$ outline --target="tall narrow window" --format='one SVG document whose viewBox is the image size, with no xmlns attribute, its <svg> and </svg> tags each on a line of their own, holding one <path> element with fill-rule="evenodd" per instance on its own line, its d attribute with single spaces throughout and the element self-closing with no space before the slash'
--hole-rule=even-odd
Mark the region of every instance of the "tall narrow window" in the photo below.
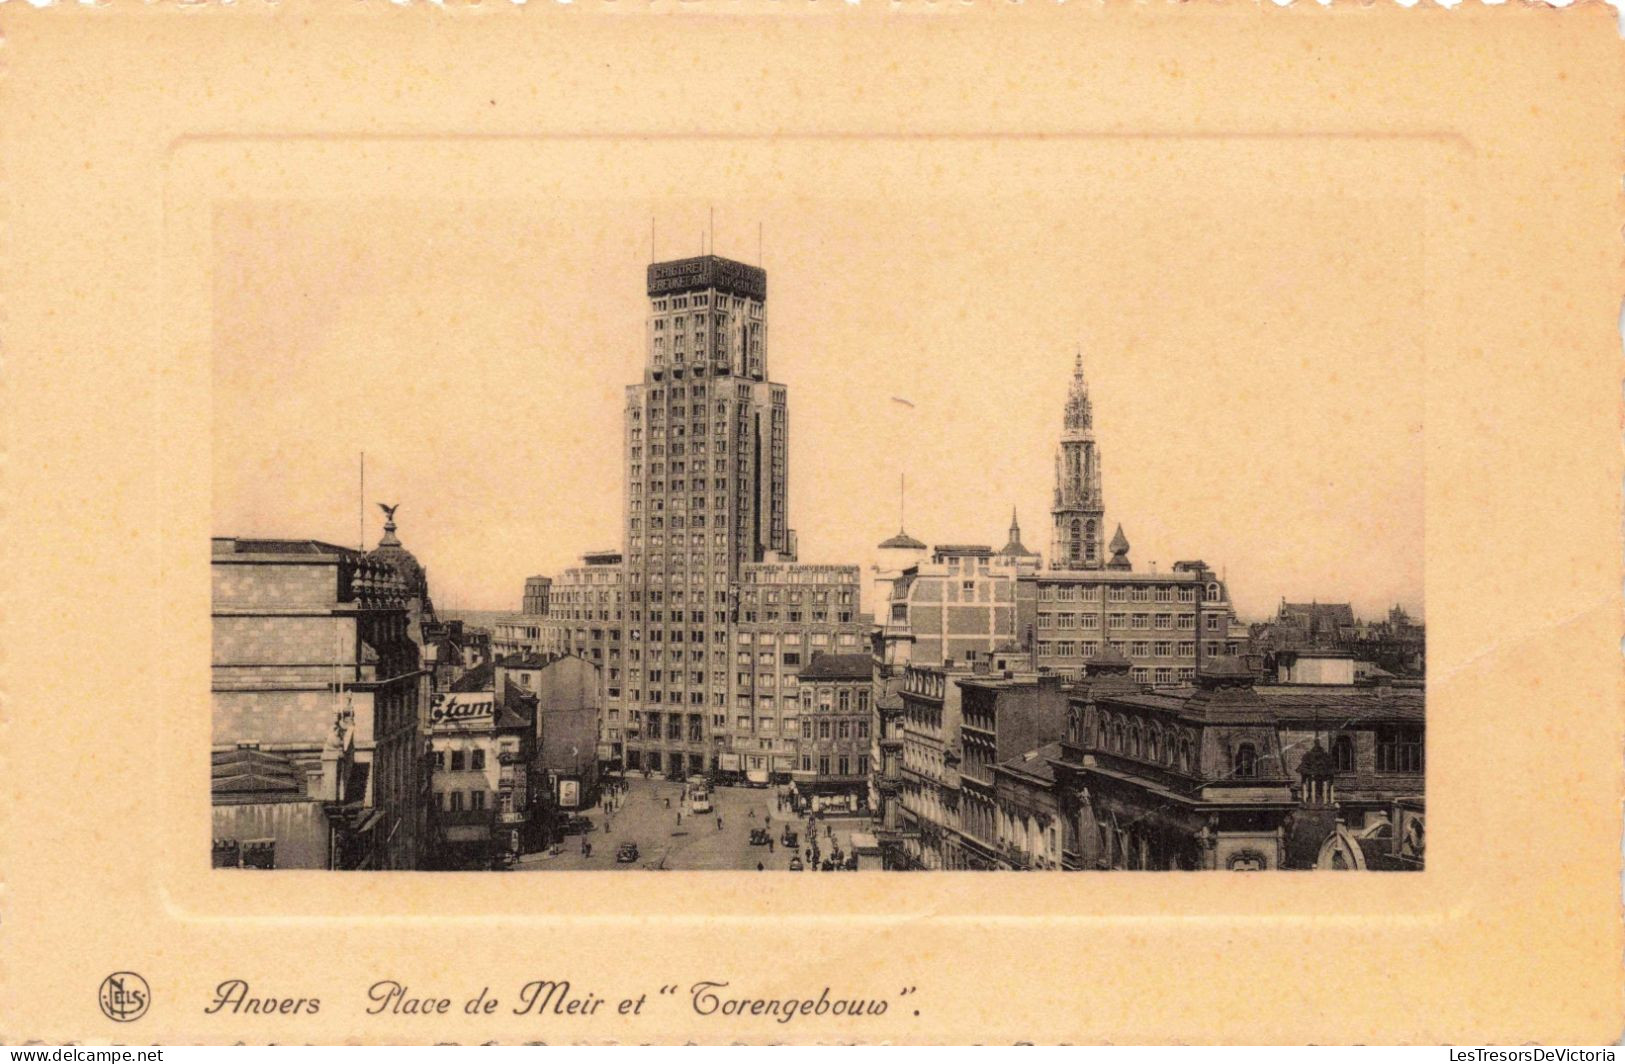
<svg viewBox="0 0 1625 1064">
<path fill-rule="evenodd" d="M 1249 743 L 1243 743 L 1237 747 L 1234 757 L 1234 775 L 1238 778 L 1255 778 L 1257 774 L 1257 754 L 1254 746 Z"/>
<path fill-rule="evenodd" d="M 1332 752 L 1334 760 L 1335 770 L 1339 772 L 1354 772 L 1354 752 L 1352 740 L 1347 736 L 1338 736 L 1333 743 Z"/>
</svg>

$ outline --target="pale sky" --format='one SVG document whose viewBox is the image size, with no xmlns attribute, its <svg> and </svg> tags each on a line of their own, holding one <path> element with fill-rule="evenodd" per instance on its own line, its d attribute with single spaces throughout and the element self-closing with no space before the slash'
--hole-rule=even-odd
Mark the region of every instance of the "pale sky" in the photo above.
<svg viewBox="0 0 1625 1064">
<path fill-rule="evenodd" d="M 1352 601 L 1360 615 L 1378 616 L 1393 602 L 1422 613 L 1423 501 L 1422 216 L 1417 202 L 1280 196 L 1248 210 L 1192 181 L 1126 198 L 1078 182 L 997 202 L 878 188 L 869 203 L 799 194 L 717 205 L 715 252 L 755 264 L 761 222 L 768 280 L 768 374 L 789 388 L 791 520 L 805 562 L 870 564 L 876 543 L 898 530 L 898 475 L 908 475 L 908 532 L 927 542 L 1003 543 L 1012 505 L 1019 510 L 1026 545 L 1048 555 L 1053 461 L 1074 352 L 1082 344 L 1102 458 L 1108 535 L 1121 522 L 1138 569 L 1198 557 L 1225 571 L 1238 611 L 1249 620 L 1272 612 L 1279 600 Z M 366 540 L 381 534 L 376 501 L 400 503 L 400 534 L 429 572 L 440 607 L 515 609 L 527 574 L 556 574 L 586 550 L 621 547 L 623 389 L 641 374 L 651 214 L 662 259 L 697 254 L 710 210 L 706 203 L 537 200 L 259 203 L 223 207 L 216 217 L 214 503 L 216 534 L 357 540 L 357 452 L 367 451 Z"/>
</svg>

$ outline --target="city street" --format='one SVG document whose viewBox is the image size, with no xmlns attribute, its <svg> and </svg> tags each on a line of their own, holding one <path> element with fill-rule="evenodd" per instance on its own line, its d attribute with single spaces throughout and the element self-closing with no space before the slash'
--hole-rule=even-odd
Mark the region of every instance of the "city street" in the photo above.
<svg viewBox="0 0 1625 1064">
<path fill-rule="evenodd" d="M 570 870 L 753 870 L 759 862 L 767 870 L 786 871 L 793 854 L 779 844 L 786 822 L 798 833 L 802 861 L 807 864 L 807 818 L 777 808 L 777 790 L 722 786 L 711 793 L 713 809 L 709 814 L 692 813 L 683 807 L 680 824 L 677 819 L 684 785 L 677 782 L 629 776 L 627 790 L 612 801 L 618 804 L 611 813 L 601 805 L 583 813 L 594 825 L 589 834 L 568 836 L 558 856 L 542 853 L 526 855 L 515 868 L 519 871 Z M 851 833 L 868 830 L 867 818 L 852 817 L 835 820 L 819 819 L 820 849 L 826 858 L 832 847 L 825 830 L 833 827 L 834 841 L 846 855 L 851 852 Z M 616 848 L 631 840 L 640 849 L 637 862 L 617 863 Z M 752 828 L 766 828 L 774 841 L 772 848 L 749 844 Z M 584 857 L 581 846 L 583 837 L 592 844 L 592 855 Z"/>
</svg>

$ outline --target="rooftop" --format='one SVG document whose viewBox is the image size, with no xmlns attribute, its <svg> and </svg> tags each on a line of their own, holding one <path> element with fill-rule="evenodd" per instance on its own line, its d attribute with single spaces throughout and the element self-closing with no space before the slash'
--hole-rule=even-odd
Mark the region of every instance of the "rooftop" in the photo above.
<svg viewBox="0 0 1625 1064">
<path fill-rule="evenodd" d="M 926 544 L 908 535 L 905 531 L 900 529 L 898 534 L 880 543 L 877 549 L 893 549 L 924 550 L 928 549 Z"/>
<path fill-rule="evenodd" d="M 650 264 L 647 271 L 647 293 L 651 298 L 669 294 L 710 289 L 714 288 L 754 299 L 766 299 L 766 273 L 763 269 L 714 255 L 703 255 L 696 257 Z"/>
<path fill-rule="evenodd" d="M 934 553 L 939 556 L 992 556 L 994 552 L 990 546 L 970 544 L 940 544 L 934 547 Z"/>
<path fill-rule="evenodd" d="M 1064 754 L 1059 743 L 1050 743 L 1036 749 L 1001 762 L 996 766 L 997 770 L 1046 782 L 1054 782 L 1057 777 L 1051 762 L 1061 760 Z"/>
<path fill-rule="evenodd" d="M 243 800 L 249 798 L 271 801 L 304 796 L 303 775 L 286 756 L 253 748 L 239 748 L 211 752 L 211 792 L 216 800 Z"/>
<path fill-rule="evenodd" d="M 800 681 L 823 679 L 838 680 L 867 680 L 872 678 L 875 664 L 874 660 L 869 654 L 818 654 L 813 657 L 811 663 L 799 673 Z"/>
<path fill-rule="evenodd" d="M 362 553 L 354 548 L 345 547 L 310 539 L 255 539 L 232 537 L 212 537 L 211 542 L 213 554 L 257 554 L 355 556 Z"/>
</svg>

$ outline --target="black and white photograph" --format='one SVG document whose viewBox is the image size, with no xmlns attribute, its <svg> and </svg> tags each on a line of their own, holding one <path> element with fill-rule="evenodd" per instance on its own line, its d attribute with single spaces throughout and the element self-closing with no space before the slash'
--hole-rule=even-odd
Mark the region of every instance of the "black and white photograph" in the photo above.
<svg viewBox="0 0 1625 1064">
<path fill-rule="evenodd" d="M 215 867 L 515 871 L 1410 871 L 1424 867 L 1426 630 L 1422 588 L 1420 381 L 1403 319 L 1317 305 L 1359 261 L 1294 241 L 1288 221 L 1201 213 L 1130 223 L 1042 212 L 1048 203 L 861 220 L 831 202 L 795 210 L 665 209 L 639 227 L 597 204 L 384 212 L 347 226 L 321 207 L 263 206 L 223 215 L 216 227 L 224 266 L 246 283 L 222 290 L 217 347 L 211 771 Z M 1242 284 L 1275 285 L 1278 319 L 1252 323 L 1135 277 L 1189 269 L 1194 241 L 1217 243 L 1243 224 L 1255 243 L 1232 263 Z M 504 282 L 436 295 L 390 267 L 405 257 Z M 1366 253 L 1414 253 L 1399 210 L 1364 219 Z M 1314 345 L 1356 328 L 1368 346 L 1358 364 L 1327 364 Z M 1354 220 L 1317 203 L 1308 212 L 1338 242 Z M 1286 284 L 1304 270 L 1323 274 L 1323 288 Z M 555 255 L 582 221 L 595 236 Z M 989 306 L 964 279 L 995 279 Z"/>
</svg>

